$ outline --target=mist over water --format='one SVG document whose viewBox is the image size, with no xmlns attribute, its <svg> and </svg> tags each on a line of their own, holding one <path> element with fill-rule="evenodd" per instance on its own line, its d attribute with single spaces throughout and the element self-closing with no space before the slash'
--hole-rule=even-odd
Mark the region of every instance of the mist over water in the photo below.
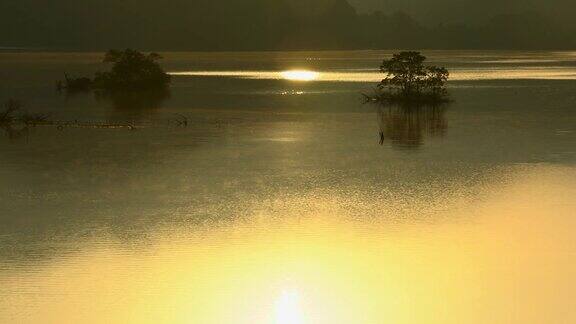
<svg viewBox="0 0 576 324">
<path fill-rule="evenodd" d="M 574 212 L 576 208 L 576 84 L 574 80 L 576 56 L 573 52 L 429 52 L 429 59 L 454 71 L 449 87 L 453 102 L 444 107 L 420 109 L 363 104 L 361 93 L 370 90 L 378 80 L 375 69 L 389 52 L 365 51 L 357 52 L 165 53 L 164 66 L 175 75 L 169 97 L 97 98 L 91 95 L 61 96 L 52 85 L 65 71 L 78 77 L 99 69 L 98 54 L 0 53 L 0 98 L 19 97 L 30 111 L 49 113 L 52 119 L 88 122 L 129 122 L 139 126 L 135 131 L 122 128 L 63 128 L 0 129 L 0 251 L 0 323 L 309 323 L 569 323 L 576 320 Z M 189 127 L 178 127 L 169 122 L 186 115 Z"/>
</svg>

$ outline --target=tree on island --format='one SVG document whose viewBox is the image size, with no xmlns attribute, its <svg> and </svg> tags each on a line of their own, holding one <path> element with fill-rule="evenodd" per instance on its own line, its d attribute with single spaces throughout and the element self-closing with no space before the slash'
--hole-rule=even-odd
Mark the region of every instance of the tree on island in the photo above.
<svg viewBox="0 0 576 324">
<path fill-rule="evenodd" d="M 105 54 L 104 62 L 113 64 L 111 71 L 107 72 L 100 72 L 96 74 L 93 83 L 94 88 L 103 90 L 114 91 L 160 89 L 165 88 L 170 84 L 171 78 L 162 68 L 157 61 L 163 57 L 156 53 L 145 54 L 131 49 L 127 49 L 123 51 L 111 50 Z"/>
<path fill-rule="evenodd" d="M 426 59 L 421 53 L 413 51 L 408 51 L 395 54 L 391 59 L 384 60 L 379 70 L 387 75 L 378 85 L 376 94 L 373 96 L 367 96 L 368 100 L 392 103 L 404 103 L 409 102 L 426 104 L 427 103 L 439 103 L 448 101 L 448 93 L 446 87 L 446 83 L 450 74 L 447 69 L 443 67 L 423 65 Z"/>
<path fill-rule="evenodd" d="M 59 90 L 64 89 L 69 92 L 77 92 L 94 90 L 102 92 L 110 92 L 142 91 L 168 89 L 167 88 L 171 81 L 171 76 L 164 71 L 157 61 L 163 58 L 158 54 L 154 53 L 146 54 L 131 49 L 127 49 L 123 51 L 111 50 L 106 53 L 103 62 L 106 63 L 112 63 L 112 67 L 110 71 L 96 73 L 93 80 L 85 77 L 79 78 L 71 78 L 66 75 L 65 81 L 57 84 Z"/>
</svg>

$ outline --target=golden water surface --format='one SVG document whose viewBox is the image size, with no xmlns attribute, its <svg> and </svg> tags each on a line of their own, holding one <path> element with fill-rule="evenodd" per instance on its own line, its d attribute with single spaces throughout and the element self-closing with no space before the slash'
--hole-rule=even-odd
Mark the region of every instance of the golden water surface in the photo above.
<svg viewBox="0 0 576 324">
<path fill-rule="evenodd" d="M 46 113 L 54 120 L 137 125 L 133 128 L 0 127 L 0 324 L 162 323 L 189 324 L 576 324 L 576 183 L 576 52 L 430 52 L 431 62 L 448 66 L 453 75 L 448 88 L 453 101 L 445 107 L 384 107 L 362 104 L 362 94 L 376 86 L 378 66 L 389 51 L 345 52 L 168 53 L 162 63 L 175 74 L 169 98 L 136 98 L 135 102 L 85 95 L 63 96 L 52 89 L 64 70 L 77 77 L 98 71 L 101 54 L 69 53 L 1 53 L 0 98 L 18 97 L 30 113 Z M 186 117 L 187 127 L 174 123 Z"/>
<path fill-rule="evenodd" d="M 0 276 L 0 313 L 4 322 L 25 323 L 397 323 L 569 323 L 576 320 L 576 239 L 573 234 L 576 223 L 576 168 L 542 165 L 535 167 L 520 167 L 505 171 L 507 180 L 502 184 L 499 173 L 491 176 L 499 182 L 481 184 L 475 196 L 442 195 L 429 201 L 413 201 L 411 206 L 400 208 L 392 201 L 374 199 L 360 192 L 357 196 L 342 196 L 329 192 L 304 192 L 295 196 L 281 196 L 265 201 L 251 201 L 251 215 L 247 220 L 202 226 L 194 230 L 187 228 L 166 228 L 151 241 L 126 245 L 123 241 L 99 239 L 63 256 L 56 263 L 49 260 L 25 271 L 16 267 Z M 365 215 L 350 211 L 350 204 L 360 205 Z"/>
</svg>

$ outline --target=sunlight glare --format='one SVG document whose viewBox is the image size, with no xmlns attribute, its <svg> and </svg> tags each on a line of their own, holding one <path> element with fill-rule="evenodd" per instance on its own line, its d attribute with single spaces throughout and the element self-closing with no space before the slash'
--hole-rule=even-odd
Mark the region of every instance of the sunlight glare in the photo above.
<svg viewBox="0 0 576 324">
<path fill-rule="evenodd" d="M 297 81 L 312 81 L 318 79 L 319 75 L 319 73 L 318 72 L 303 70 L 293 70 L 289 71 L 285 71 L 281 72 L 281 77 L 286 80 Z"/>
<path fill-rule="evenodd" d="M 300 304 L 300 299 L 298 293 L 294 291 L 284 291 L 279 298 L 276 303 L 276 319 L 275 324 L 304 324 L 304 321 Z"/>
</svg>

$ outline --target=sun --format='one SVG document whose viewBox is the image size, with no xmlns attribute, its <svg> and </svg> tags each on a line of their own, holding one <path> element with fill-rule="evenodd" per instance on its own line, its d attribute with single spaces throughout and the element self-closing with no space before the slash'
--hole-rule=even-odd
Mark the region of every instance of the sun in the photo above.
<svg viewBox="0 0 576 324">
<path fill-rule="evenodd" d="M 318 72 L 305 70 L 290 70 L 288 71 L 284 71 L 280 73 L 282 79 L 294 81 L 312 81 L 318 79 L 319 75 L 320 75 Z"/>
</svg>

